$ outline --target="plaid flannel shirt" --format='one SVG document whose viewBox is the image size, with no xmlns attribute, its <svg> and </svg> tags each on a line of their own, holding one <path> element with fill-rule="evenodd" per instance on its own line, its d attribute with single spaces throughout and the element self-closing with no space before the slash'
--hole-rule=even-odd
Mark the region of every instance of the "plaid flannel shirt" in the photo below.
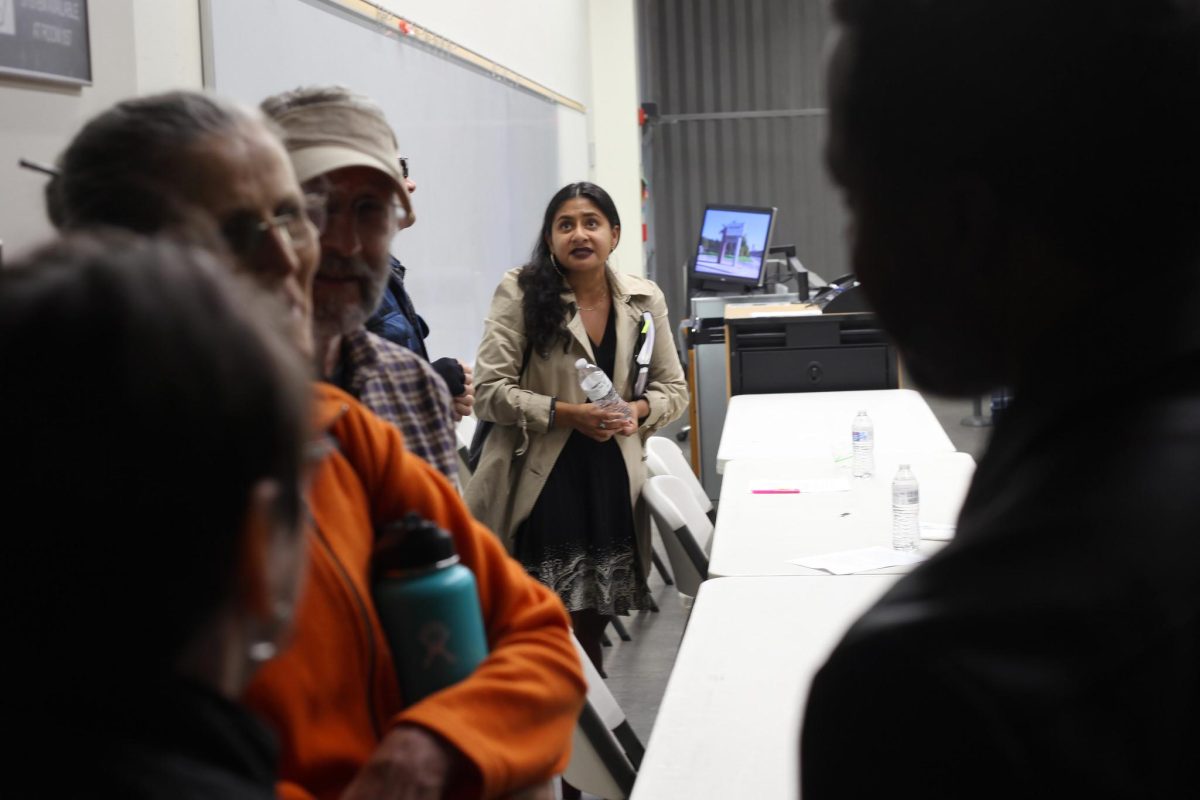
<svg viewBox="0 0 1200 800">
<path fill-rule="evenodd" d="M 346 390 L 378 416 L 396 425 L 402 433 L 409 450 L 435 467 L 457 486 L 457 449 L 451 397 L 445 383 L 425 360 L 411 351 L 360 328 L 344 337 L 342 353 Z"/>
</svg>

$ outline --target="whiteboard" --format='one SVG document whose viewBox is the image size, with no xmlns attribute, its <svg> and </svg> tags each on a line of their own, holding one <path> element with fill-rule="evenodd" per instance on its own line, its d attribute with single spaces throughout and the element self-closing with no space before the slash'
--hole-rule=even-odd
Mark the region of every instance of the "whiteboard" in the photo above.
<svg viewBox="0 0 1200 800">
<path fill-rule="evenodd" d="M 407 287 L 417 309 L 433 330 L 427 342 L 430 358 L 450 356 L 473 362 L 493 290 L 506 270 L 526 262 L 538 235 L 545 205 L 559 187 L 559 111 L 552 102 L 415 43 L 383 33 L 379 26 L 319 0 L 205 0 L 204 23 L 206 85 L 223 95 L 253 106 L 272 94 L 301 86 L 341 84 L 372 98 L 382 107 L 397 135 L 401 155 L 409 157 L 411 178 L 418 184 L 413 199 L 416 223 L 396 237 L 391 250 L 408 268 Z"/>
</svg>

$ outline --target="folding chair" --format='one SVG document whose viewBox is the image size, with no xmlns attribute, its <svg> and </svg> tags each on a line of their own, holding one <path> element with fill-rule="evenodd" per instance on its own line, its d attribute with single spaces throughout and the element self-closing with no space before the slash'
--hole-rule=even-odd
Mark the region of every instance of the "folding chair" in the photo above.
<svg viewBox="0 0 1200 800">
<path fill-rule="evenodd" d="M 624 800 L 630 796 L 644 753 L 644 747 L 629 724 L 624 713 L 576 639 L 575 645 L 583 667 L 588 686 L 587 698 L 573 735 L 572 755 L 563 776 L 568 783 L 585 792 L 610 800 Z"/>
<path fill-rule="evenodd" d="M 647 465 L 653 474 L 670 474 L 680 479 L 689 489 L 702 511 L 714 522 L 716 513 L 711 500 L 682 451 L 674 441 L 662 436 L 652 436 L 646 441 Z M 662 468 L 666 472 L 656 472 Z"/>
<path fill-rule="evenodd" d="M 713 528 L 712 523 L 682 480 L 672 475 L 658 475 L 648 479 L 643 490 L 643 495 L 664 542 L 675 578 L 677 591 L 689 599 L 694 598 L 701 582 L 707 579 L 708 569 L 707 549 L 710 544 Z"/>
<path fill-rule="evenodd" d="M 656 447 L 646 446 L 646 458 L 647 472 L 649 477 L 672 474 L 666 462 L 656 451 Z M 651 548 L 653 565 L 657 569 L 665 584 L 669 586 L 674 586 L 674 579 L 670 572 L 659 556 L 658 547 L 652 544 Z M 653 517 L 650 524 L 651 528 L 652 541 L 662 541 L 662 536 Z M 651 437 L 650 442 L 661 437 Z"/>
</svg>

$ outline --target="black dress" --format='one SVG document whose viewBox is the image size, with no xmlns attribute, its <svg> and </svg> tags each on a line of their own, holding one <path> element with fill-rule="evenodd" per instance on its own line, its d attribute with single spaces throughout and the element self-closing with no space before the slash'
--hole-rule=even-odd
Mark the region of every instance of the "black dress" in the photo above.
<svg viewBox="0 0 1200 800">
<path fill-rule="evenodd" d="M 638 557 L 628 474 L 616 439 L 598 442 L 572 430 L 528 518 L 519 526 L 515 538 L 515 554 L 528 572 L 559 595 L 569 612 L 593 609 L 604 615 L 623 614 L 648 607 L 648 591 Z M 614 372 L 616 341 L 616 319 L 611 307 L 601 343 L 592 342 L 597 366 L 611 378 Z"/>
</svg>

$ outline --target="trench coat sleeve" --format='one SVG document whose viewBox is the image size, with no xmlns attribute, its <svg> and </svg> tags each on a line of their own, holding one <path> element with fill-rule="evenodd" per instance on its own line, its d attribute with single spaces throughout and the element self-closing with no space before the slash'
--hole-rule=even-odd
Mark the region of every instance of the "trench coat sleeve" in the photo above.
<svg viewBox="0 0 1200 800">
<path fill-rule="evenodd" d="M 642 436 L 648 436 L 677 418 L 683 413 L 688 401 L 687 384 L 674 343 L 674 336 L 668 315 L 668 311 L 663 293 L 657 286 L 653 287 L 646 310 L 653 314 L 655 329 L 655 339 L 645 396 L 650 408 L 650 413 L 641 423 Z"/>
<path fill-rule="evenodd" d="M 406 708 L 392 719 L 392 724 L 413 723 L 435 732 L 458 748 L 477 769 L 483 783 L 481 797 L 492 798 L 548 779 L 566 768 L 574 726 L 587 690 L 563 606 L 558 597 L 525 573 L 519 563 L 509 557 L 494 534 L 472 518 L 455 488 L 435 468 L 408 452 L 395 428 L 367 413 L 347 414 L 338 424 L 337 439 L 360 454 L 358 470 L 372 500 L 371 516 L 378 522 L 397 519 L 413 510 L 451 532 L 461 560 L 476 576 L 490 654 L 471 676 Z"/>
<path fill-rule="evenodd" d="M 516 269 L 506 274 L 495 291 L 474 366 L 475 396 L 474 414 L 480 419 L 502 424 L 518 426 L 522 431 L 546 432 L 549 428 L 550 396 L 519 388 L 520 378 L 528 344 L 522 313 L 522 293 L 516 282 Z M 531 352 L 529 358 L 538 357 Z"/>
</svg>

